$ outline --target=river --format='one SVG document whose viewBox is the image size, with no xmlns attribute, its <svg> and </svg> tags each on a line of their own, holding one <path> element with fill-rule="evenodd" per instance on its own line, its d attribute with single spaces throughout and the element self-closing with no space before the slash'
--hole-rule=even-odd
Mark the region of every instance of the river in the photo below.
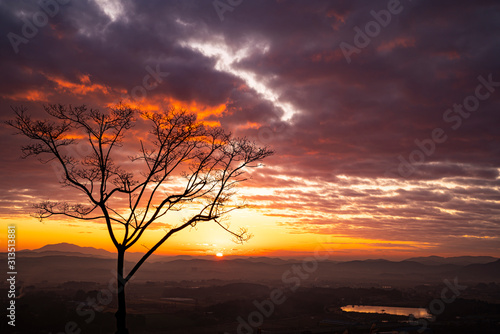
<svg viewBox="0 0 500 334">
<path fill-rule="evenodd" d="M 408 316 L 411 314 L 413 314 L 415 318 L 432 318 L 432 316 L 427 309 L 423 308 L 398 307 L 382 306 L 353 305 L 352 305 L 342 306 L 341 309 L 342 311 L 349 312 L 372 313 L 382 313 L 396 315 Z"/>
</svg>

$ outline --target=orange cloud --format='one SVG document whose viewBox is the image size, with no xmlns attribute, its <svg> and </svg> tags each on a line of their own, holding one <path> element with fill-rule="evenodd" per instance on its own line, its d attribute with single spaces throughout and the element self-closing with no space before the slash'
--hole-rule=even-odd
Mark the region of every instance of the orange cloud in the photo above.
<svg viewBox="0 0 500 334">
<path fill-rule="evenodd" d="M 99 91 L 105 94 L 109 94 L 110 90 L 107 86 L 99 84 L 92 84 L 88 75 L 83 75 L 83 74 L 79 76 L 80 83 L 75 83 L 56 76 L 45 75 L 47 79 L 56 83 L 58 87 L 56 89 L 63 91 L 68 91 L 74 94 L 85 95 L 91 92 L 95 92 Z"/>
<path fill-rule="evenodd" d="M 415 46 L 415 39 L 413 38 L 400 37 L 392 40 L 385 43 L 383 43 L 377 47 L 377 51 L 381 51 L 385 52 L 393 50 L 394 48 L 401 47 L 406 48 Z"/>
<path fill-rule="evenodd" d="M 239 125 L 238 128 L 241 129 L 259 129 L 261 126 L 261 124 L 254 122 L 247 121 L 247 123 L 242 125 Z"/>
<path fill-rule="evenodd" d="M 195 101 L 191 101 L 188 103 L 176 100 L 170 97 L 167 102 L 171 106 L 177 109 L 184 109 L 188 110 L 197 114 L 200 120 L 203 120 L 211 116 L 221 117 L 226 110 L 226 104 L 222 104 L 214 106 L 209 106 L 200 104 Z"/>
<path fill-rule="evenodd" d="M 158 104 L 147 102 L 149 103 L 141 103 L 128 100 L 123 100 L 122 103 L 133 109 L 139 109 L 137 110 L 148 112 L 152 112 L 157 111 L 161 109 L 161 106 Z M 107 107 L 111 108 L 116 106 L 118 104 L 115 102 L 111 102 L 107 104 Z"/>
<path fill-rule="evenodd" d="M 63 78 L 39 72 L 49 80 L 56 84 L 56 90 L 72 94 L 85 95 L 89 93 L 98 92 L 105 94 L 110 94 L 110 88 L 104 85 L 98 84 L 92 84 L 89 75 L 83 74 L 79 76 L 79 83 L 72 82 Z M 30 101 L 49 102 L 49 98 L 53 95 L 53 91 L 48 88 L 43 89 L 30 89 L 10 95 L 2 95 L 2 97 L 8 99 L 16 101 Z M 22 70 L 31 75 L 33 74 L 33 69 L 26 67 Z"/>
<path fill-rule="evenodd" d="M 74 133 L 69 133 L 61 137 L 61 139 L 69 139 L 78 140 L 87 139 L 87 137 L 82 134 Z"/>
<path fill-rule="evenodd" d="M 210 126 L 220 126 L 220 122 L 215 120 L 208 120 L 209 116 L 221 117 L 226 111 L 227 107 L 225 103 L 213 106 L 206 105 L 193 101 L 186 102 L 177 100 L 171 97 L 166 97 L 160 100 L 148 99 L 148 102 L 140 102 L 128 99 L 122 102 L 133 108 L 143 111 L 150 111 L 152 112 L 164 109 L 167 107 L 171 107 L 177 109 L 184 109 L 197 114 L 199 120 L 201 120 L 206 124 Z M 115 103 L 108 103 L 107 106 L 111 107 L 115 105 Z"/>
<path fill-rule="evenodd" d="M 16 101 L 33 101 L 48 102 L 48 94 L 40 90 L 26 90 L 28 91 L 18 93 L 11 95 L 2 95 L 2 97 L 8 99 Z"/>
</svg>

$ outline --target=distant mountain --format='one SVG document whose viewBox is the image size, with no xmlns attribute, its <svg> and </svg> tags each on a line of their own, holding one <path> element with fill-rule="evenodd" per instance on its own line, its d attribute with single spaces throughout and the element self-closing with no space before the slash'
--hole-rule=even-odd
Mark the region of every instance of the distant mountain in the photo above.
<svg viewBox="0 0 500 334">
<path fill-rule="evenodd" d="M 40 248 L 32 250 L 24 250 L 20 251 L 26 256 L 32 256 L 36 257 L 50 255 L 70 255 L 77 256 L 82 255 L 116 259 L 116 253 L 99 248 L 89 247 L 84 247 L 68 243 L 59 243 L 55 244 L 46 245 Z M 484 264 L 497 261 L 499 258 L 488 256 L 469 256 L 451 257 L 430 256 L 426 257 L 413 257 L 399 262 L 410 262 L 410 265 L 420 264 L 433 266 L 438 265 L 458 265 L 463 266 L 473 264 Z M 230 255 L 226 255 L 223 259 L 228 260 L 244 259 L 251 262 L 277 265 L 281 265 L 289 263 L 297 263 L 301 261 L 297 259 L 285 259 L 273 257 L 253 257 Z M 149 262 L 200 259 L 212 259 L 212 256 L 202 256 L 180 255 L 171 256 L 152 254 L 148 260 Z M 362 262 L 368 265 L 379 267 L 389 263 L 396 263 L 396 262 L 383 259 L 368 259 L 366 260 L 344 261 L 328 261 L 332 263 L 343 263 L 347 266 L 354 266 L 358 263 Z M 140 252 L 127 252 L 126 256 L 128 260 L 135 261 L 141 258 L 145 254 Z"/>
<path fill-rule="evenodd" d="M 249 257 L 247 258 L 243 257 L 239 257 L 241 258 L 245 258 L 245 260 L 252 262 L 258 263 L 262 263 L 274 265 L 281 265 L 289 263 L 294 263 L 299 262 L 301 261 L 291 259 L 287 260 L 282 259 L 278 258 L 260 257 Z"/>
<path fill-rule="evenodd" d="M 40 248 L 32 250 L 31 252 L 39 253 L 46 252 L 71 253 L 78 253 L 97 256 L 101 257 L 114 258 L 116 257 L 116 254 L 100 248 L 99 249 L 92 247 L 84 247 L 68 243 L 60 243 L 56 244 L 52 244 L 46 245 Z"/>
<path fill-rule="evenodd" d="M 86 257 L 90 256 L 98 258 L 116 259 L 117 253 L 108 251 L 100 248 L 88 247 L 84 247 L 68 243 L 60 243 L 56 244 L 50 244 L 34 250 L 23 250 L 19 251 L 25 256 L 36 257 L 53 255 L 82 256 Z M 187 255 L 167 256 L 152 254 L 148 259 L 149 262 L 164 261 L 172 261 L 178 259 L 191 259 L 194 257 Z M 126 252 L 126 259 L 132 261 L 138 261 L 146 253 L 136 252 Z"/>
<path fill-rule="evenodd" d="M 91 256 L 99 258 L 116 259 L 117 254 L 100 248 L 88 247 L 84 247 L 68 243 L 60 243 L 56 244 L 50 244 L 34 250 L 22 250 L 20 251 L 24 256 L 35 257 L 55 255 L 82 256 L 86 257 Z M 279 258 L 259 257 L 251 257 L 231 255 L 228 255 L 223 258 L 227 260 L 245 259 L 251 262 L 271 264 L 276 265 L 297 262 L 300 260 L 284 260 Z M 204 256 L 178 255 L 170 256 L 153 254 L 148 258 L 148 262 L 169 262 L 177 260 L 207 259 L 212 260 L 213 256 L 208 255 Z M 126 259 L 132 261 L 137 261 L 145 254 L 140 252 L 126 252 Z"/>
<path fill-rule="evenodd" d="M 499 259 L 488 256 L 470 256 L 450 257 L 430 256 L 428 257 L 416 257 L 407 259 L 404 261 L 409 261 L 416 262 L 427 265 L 437 265 L 450 264 L 459 265 L 482 264 L 490 263 Z"/>
<path fill-rule="evenodd" d="M 212 256 L 195 257 L 186 255 L 172 256 L 152 255 L 134 277 L 138 282 L 153 281 L 159 282 L 189 280 L 202 282 L 209 280 L 256 282 L 275 282 L 272 284 L 308 284 L 306 280 L 312 280 L 317 284 L 374 284 L 407 286 L 415 284 L 441 283 L 444 278 L 451 279 L 458 276 L 461 282 L 500 282 L 500 260 L 492 257 L 479 257 L 469 256 L 446 258 L 435 256 L 408 259 L 403 261 L 392 261 L 381 259 L 338 262 L 333 261 L 307 262 L 300 260 L 259 257 L 226 256 L 219 259 Z M 90 247 L 83 247 L 66 243 L 45 246 L 34 250 L 23 250 L 18 252 L 16 262 L 20 270 L 20 279 L 26 282 L 39 283 L 45 281 L 51 284 L 62 283 L 68 281 L 82 281 L 105 282 L 111 277 L 116 264 L 116 253 Z M 126 267 L 129 271 L 144 253 L 126 253 Z M 5 258 L 8 254 L 0 252 L 0 258 Z"/>
<path fill-rule="evenodd" d="M 416 262 L 407 261 L 395 262 L 390 261 L 386 260 L 358 260 L 354 261 L 343 262 L 336 265 L 338 268 L 342 268 L 344 270 L 362 270 L 372 272 L 387 271 L 391 272 L 412 271 L 421 271 L 426 265 Z"/>
<path fill-rule="evenodd" d="M 482 264 L 471 264 L 459 269 L 457 272 L 457 276 L 462 277 L 468 279 L 475 277 L 482 277 L 485 282 L 492 281 L 500 281 L 500 259 L 493 262 Z"/>
<path fill-rule="evenodd" d="M 69 256 L 82 257 L 99 258 L 103 258 L 108 259 L 115 258 L 117 257 L 90 254 L 86 254 L 78 252 L 74 252 L 52 251 L 39 251 L 41 252 L 30 250 L 20 250 L 17 254 L 23 257 L 36 258 L 48 256 Z"/>
</svg>

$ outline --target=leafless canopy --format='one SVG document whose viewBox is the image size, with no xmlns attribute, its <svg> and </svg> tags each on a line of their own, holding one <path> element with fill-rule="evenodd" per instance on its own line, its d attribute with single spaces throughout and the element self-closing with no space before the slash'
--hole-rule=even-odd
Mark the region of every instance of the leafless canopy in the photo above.
<svg viewBox="0 0 500 334">
<path fill-rule="evenodd" d="M 117 249 L 123 252 L 138 242 L 145 231 L 167 213 L 187 205 L 196 207 L 196 212 L 183 222 L 171 225 L 162 238 L 151 248 L 126 277 L 127 281 L 150 255 L 173 234 L 187 227 L 202 222 L 213 221 L 229 232 L 239 241 L 245 241 L 249 236 L 246 230 L 233 232 L 221 220 L 224 214 L 238 207 L 228 203 L 235 186 L 244 180 L 244 170 L 273 153 L 270 149 L 258 147 L 247 139 L 235 138 L 221 129 L 207 126 L 197 120 L 196 115 L 183 110 L 170 110 L 152 113 L 145 112 L 139 113 L 124 105 L 118 105 L 105 113 L 82 106 L 49 105 L 44 107 L 50 119 L 34 120 L 27 114 L 25 108 L 14 108 L 16 119 L 7 122 L 33 141 L 22 149 L 25 157 L 44 155 L 49 156 L 45 161 L 57 161 L 63 169 L 62 183 L 81 191 L 90 201 L 84 205 L 64 202 L 44 202 L 36 205 L 37 216 L 41 219 L 56 215 L 62 215 L 84 220 L 105 220 L 110 237 Z M 86 141 L 90 148 L 84 156 L 70 154 L 69 146 Z M 148 135 L 132 127 L 138 122 L 151 124 Z M 126 153 L 133 143 L 137 150 L 135 155 Z M 130 159 L 118 159 L 124 156 Z"/>
</svg>

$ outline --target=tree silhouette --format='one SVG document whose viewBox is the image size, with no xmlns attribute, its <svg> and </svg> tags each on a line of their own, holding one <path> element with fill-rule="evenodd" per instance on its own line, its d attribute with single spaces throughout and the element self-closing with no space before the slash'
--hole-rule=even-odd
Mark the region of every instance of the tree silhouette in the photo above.
<svg viewBox="0 0 500 334">
<path fill-rule="evenodd" d="M 35 205 L 36 215 L 39 219 L 60 215 L 82 220 L 97 220 L 104 221 L 111 239 L 117 250 L 117 285 L 118 307 L 116 315 L 117 334 L 128 333 L 126 320 L 125 285 L 153 252 L 175 233 L 201 222 L 214 222 L 232 235 L 237 242 L 246 241 L 250 236 L 246 230 L 233 231 L 221 220 L 225 214 L 240 207 L 229 202 L 235 192 L 235 186 L 245 180 L 243 176 L 246 167 L 255 167 L 255 163 L 272 154 L 271 149 L 258 147 L 245 138 L 235 138 L 218 127 L 210 127 L 197 120 L 196 115 L 183 110 L 170 109 L 162 112 L 138 112 L 120 103 L 105 113 L 82 106 L 47 105 L 43 107 L 50 118 L 43 120 L 33 120 L 27 113 L 25 107 L 13 107 L 16 118 L 6 122 L 31 140 L 30 144 L 22 147 L 23 157 L 46 155 L 50 157 L 41 162 L 56 161 L 62 168 L 62 183 L 79 191 L 86 197 L 87 203 L 61 202 L 46 201 Z M 167 226 L 164 236 L 153 245 L 128 273 L 124 275 L 124 261 L 126 250 L 138 242 L 145 231 L 156 224 Z M 168 213 L 189 207 L 190 216 L 176 225 L 160 223 L 159 218 L 169 218 Z M 89 153 L 83 156 L 76 154 L 69 147 L 83 142 L 90 147 Z M 149 123 L 151 127 L 148 133 L 132 128 L 137 124 Z M 135 155 L 124 155 L 135 144 L 137 150 Z"/>
</svg>

